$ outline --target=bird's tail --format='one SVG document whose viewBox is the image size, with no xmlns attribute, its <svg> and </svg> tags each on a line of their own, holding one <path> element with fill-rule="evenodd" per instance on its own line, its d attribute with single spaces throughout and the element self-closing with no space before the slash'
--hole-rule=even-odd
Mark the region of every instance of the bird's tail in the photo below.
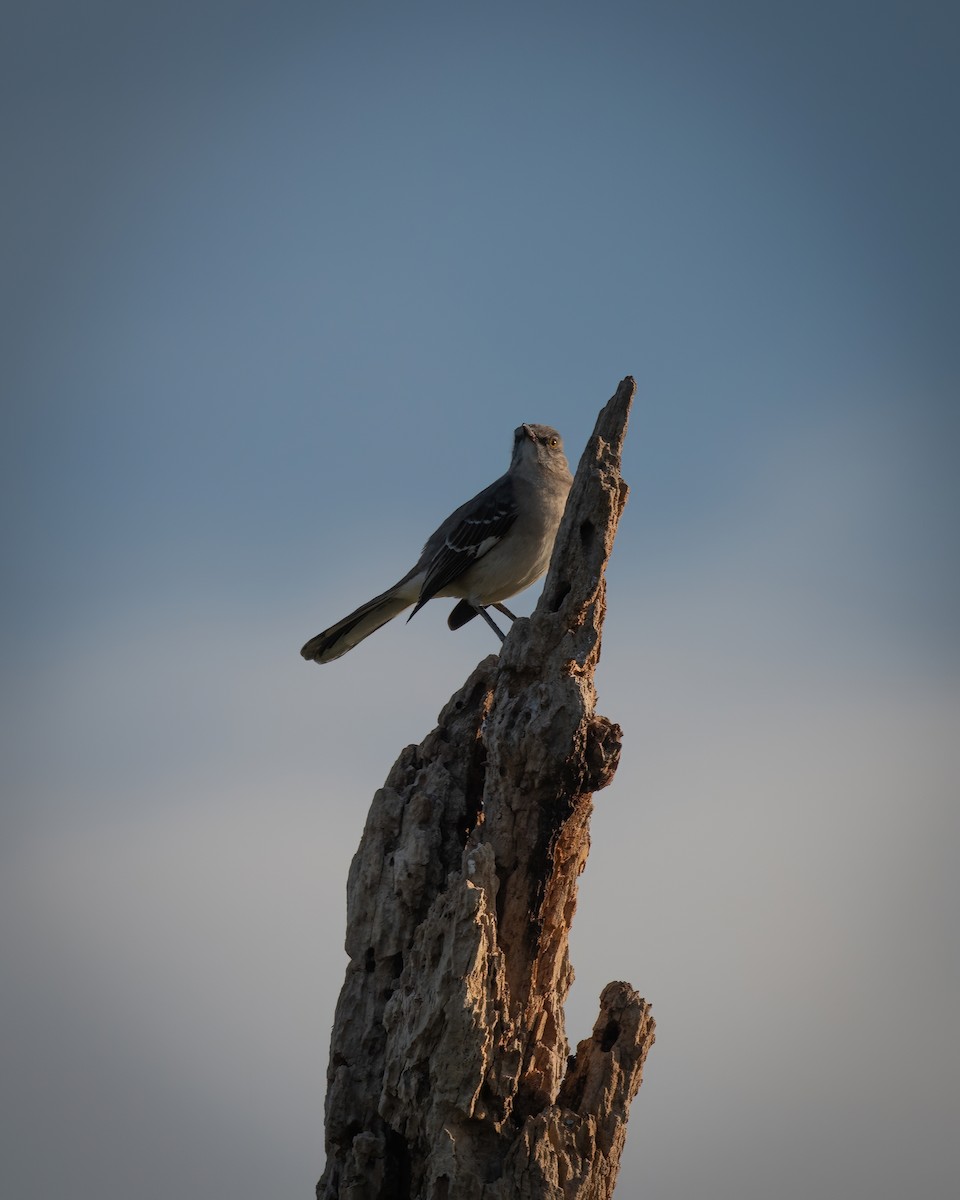
<svg viewBox="0 0 960 1200">
<path fill-rule="evenodd" d="M 342 620 L 311 639 L 303 646 L 300 653 L 304 659 L 324 663 L 337 659 L 412 604 L 416 596 L 410 596 L 399 583 L 386 592 L 362 605 Z"/>
</svg>

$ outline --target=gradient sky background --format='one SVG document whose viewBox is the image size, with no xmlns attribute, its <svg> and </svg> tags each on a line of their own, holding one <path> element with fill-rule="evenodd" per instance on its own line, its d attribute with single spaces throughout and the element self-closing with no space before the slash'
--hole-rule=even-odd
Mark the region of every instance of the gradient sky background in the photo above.
<svg viewBox="0 0 960 1200">
<path fill-rule="evenodd" d="M 255 1200 L 309 1197 L 323 1166 L 322 1111 L 329 1029 L 343 971 L 344 883 L 370 798 L 404 744 L 423 738 L 449 695 L 493 644 L 481 621 L 450 635 L 441 602 L 322 669 L 299 660 L 300 643 L 402 574 L 440 519 L 506 468 L 513 427 L 534 420 L 560 427 L 575 462 L 601 406 L 628 372 L 639 384 L 623 468 L 632 490 L 612 564 L 599 709 L 625 728 L 623 766 L 599 801 L 571 950 L 578 977 L 567 1012 L 571 1042 L 588 1035 L 604 983 L 624 977 L 652 1000 L 659 1033 L 633 1113 L 618 1196 L 658 1200 L 933 1199 L 960 1194 L 957 873 L 960 687 L 958 558 L 958 9 L 938 2 L 336 3 L 33 3 L 4 8 L 0 52 L 5 183 L 1 191 L 4 563 L 0 926 L 3 941 L 0 1190 L 19 1200 Z"/>
</svg>

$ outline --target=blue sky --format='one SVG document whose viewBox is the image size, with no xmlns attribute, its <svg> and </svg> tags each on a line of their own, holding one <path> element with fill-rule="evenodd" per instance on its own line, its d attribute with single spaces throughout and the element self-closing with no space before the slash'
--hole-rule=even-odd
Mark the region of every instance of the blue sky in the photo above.
<svg viewBox="0 0 960 1200">
<path fill-rule="evenodd" d="M 632 1118 L 620 1191 L 653 1199 L 951 1195 L 960 1180 L 952 1123 L 959 1067 L 948 1000 L 956 986 L 957 680 L 957 405 L 958 17 L 943 3 L 330 4 L 68 5 L 52 0 L 5 14 L 0 76 L 8 182 L 0 195 L 4 517 L 2 902 L 6 1083 L 4 1170 L 16 1195 L 251 1197 L 310 1194 L 322 1167 L 322 1107 L 328 1031 L 342 974 L 343 887 L 369 799 L 404 744 L 422 739 L 448 696 L 492 645 L 479 622 L 450 635 L 440 602 L 321 669 L 299 660 L 301 642 L 404 573 L 438 520 L 502 471 L 519 421 L 555 424 L 576 460 L 602 404 L 627 372 L 639 382 L 623 470 L 632 489 L 613 560 L 599 708 L 625 728 L 624 764 L 599 803 L 571 952 L 578 977 L 567 1014 L 571 1042 L 587 1035 L 602 985 L 626 977 L 653 1001 L 660 1032 Z"/>
</svg>

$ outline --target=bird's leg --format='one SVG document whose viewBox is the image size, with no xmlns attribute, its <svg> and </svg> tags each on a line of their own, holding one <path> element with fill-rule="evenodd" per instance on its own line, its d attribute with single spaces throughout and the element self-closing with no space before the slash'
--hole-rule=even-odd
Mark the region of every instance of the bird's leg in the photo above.
<svg viewBox="0 0 960 1200">
<path fill-rule="evenodd" d="M 492 606 L 512 621 L 517 619 L 515 615 L 502 603 L 496 602 Z"/>
<path fill-rule="evenodd" d="M 492 629 L 495 633 L 501 642 L 505 642 L 505 636 L 489 614 L 485 606 L 476 606 L 478 612 Z"/>
</svg>

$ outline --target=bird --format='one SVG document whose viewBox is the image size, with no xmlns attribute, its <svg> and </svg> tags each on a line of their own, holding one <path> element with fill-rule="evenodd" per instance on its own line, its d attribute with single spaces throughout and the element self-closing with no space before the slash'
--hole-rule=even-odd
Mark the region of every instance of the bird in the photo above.
<svg viewBox="0 0 960 1200">
<path fill-rule="evenodd" d="M 300 652 L 303 659 L 323 664 L 337 659 L 413 604 L 410 620 L 431 598 L 452 597 L 460 599 L 448 618 L 449 629 L 456 630 L 480 614 L 502 642 L 505 636 L 486 609 L 492 607 L 513 621 L 515 616 L 502 602 L 530 586 L 546 572 L 572 480 L 559 432 L 543 424 L 522 424 L 515 430 L 510 465 L 506 473 L 456 510 L 429 536 L 415 565 L 398 582 L 304 644 Z"/>
</svg>

